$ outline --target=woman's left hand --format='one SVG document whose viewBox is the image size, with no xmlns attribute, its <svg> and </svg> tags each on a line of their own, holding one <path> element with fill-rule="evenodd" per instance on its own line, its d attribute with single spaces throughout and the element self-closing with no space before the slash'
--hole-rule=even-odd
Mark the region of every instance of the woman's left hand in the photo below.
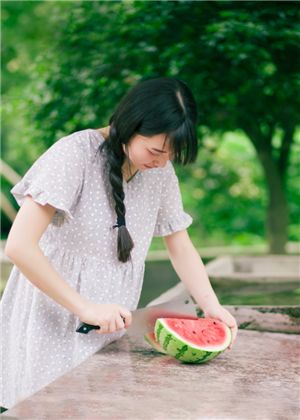
<svg viewBox="0 0 300 420">
<path fill-rule="evenodd" d="M 236 321 L 234 317 L 221 305 L 217 305 L 203 310 L 204 316 L 205 317 L 215 318 L 218 319 L 226 324 L 231 330 L 232 335 L 232 339 L 230 344 L 228 348 L 230 350 L 232 349 L 234 342 L 235 344 L 238 329 Z"/>
</svg>

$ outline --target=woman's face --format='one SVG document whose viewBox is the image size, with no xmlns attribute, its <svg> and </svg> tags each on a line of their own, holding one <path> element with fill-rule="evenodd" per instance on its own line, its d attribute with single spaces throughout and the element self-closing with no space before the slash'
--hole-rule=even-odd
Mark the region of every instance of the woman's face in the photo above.
<svg viewBox="0 0 300 420">
<path fill-rule="evenodd" d="M 125 145 L 123 145 L 123 149 L 129 159 L 130 163 L 138 170 L 143 170 L 160 167 L 164 167 L 168 160 L 172 160 L 172 152 L 170 149 L 169 141 L 167 139 L 165 142 L 165 134 L 160 134 L 149 137 L 144 136 L 137 134 L 131 138 L 129 143 L 125 149 Z"/>
</svg>

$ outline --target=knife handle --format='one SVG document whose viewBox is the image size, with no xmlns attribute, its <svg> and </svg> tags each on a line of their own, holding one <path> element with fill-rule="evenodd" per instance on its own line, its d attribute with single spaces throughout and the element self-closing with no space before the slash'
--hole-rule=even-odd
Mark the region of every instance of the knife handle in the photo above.
<svg viewBox="0 0 300 420">
<path fill-rule="evenodd" d="M 96 329 L 94 330 L 100 329 L 100 326 L 93 325 L 85 323 L 81 323 L 77 329 L 76 328 L 76 332 L 77 332 L 81 333 L 86 334 L 90 331 Z"/>
<path fill-rule="evenodd" d="M 86 334 L 90 331 L 95 329 L 96 330 L 100 329 L 100 326 L 94 325 L 89 324 L 82 322 L 76 330 L 76 332 L 77 332 L 81 333 Z M 126 318 L 122 317 L 124 324 L 125 326 L 125 319 Z"/>
</svg>

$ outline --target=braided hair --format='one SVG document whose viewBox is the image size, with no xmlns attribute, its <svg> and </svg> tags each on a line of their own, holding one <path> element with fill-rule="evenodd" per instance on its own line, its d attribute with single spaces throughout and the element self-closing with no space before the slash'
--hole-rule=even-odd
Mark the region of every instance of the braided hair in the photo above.
<svg viewBox="0 0 300 420">
<path fill-rule="evenodd" d="M 113 228 L 118 228 L 117 248 L 118 258 L 121 262 L 127 262 L 130 258 L 130 254 L 134 244 L 126 225 L 124 198 L 122 167 L 126 158 L 125 149 L 134 135 L 151 136 L 163 133 L 169 138 L 175 163 L 184 165 L 195 162 L 198 150 L 197 133 L 196 135 L 197 112 L 196 103 L 192 93 L 188 87 L 182 80 L 171 77 L 144 78 L 133 87 L 129 91 L 121 100 L 114 113 L 109 120 L 110 128 L 108 137 L 99 147 L 101 154 L 105 149 L 107 170 L 110 185 L 115 204 L 117 223 Z"/>
</svg>

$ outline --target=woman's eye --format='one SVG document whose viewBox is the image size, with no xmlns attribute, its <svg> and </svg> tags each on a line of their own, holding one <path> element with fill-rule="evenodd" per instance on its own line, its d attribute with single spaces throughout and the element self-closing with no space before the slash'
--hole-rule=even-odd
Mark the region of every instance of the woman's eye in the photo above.
<svg viewBox="0 0 300 420">
<path fill-rule="evenodd" d="M 150 153 L 155 156 L 159 156 L 160 155 L 156 154 L 149 150 Z"/>
</svg>

